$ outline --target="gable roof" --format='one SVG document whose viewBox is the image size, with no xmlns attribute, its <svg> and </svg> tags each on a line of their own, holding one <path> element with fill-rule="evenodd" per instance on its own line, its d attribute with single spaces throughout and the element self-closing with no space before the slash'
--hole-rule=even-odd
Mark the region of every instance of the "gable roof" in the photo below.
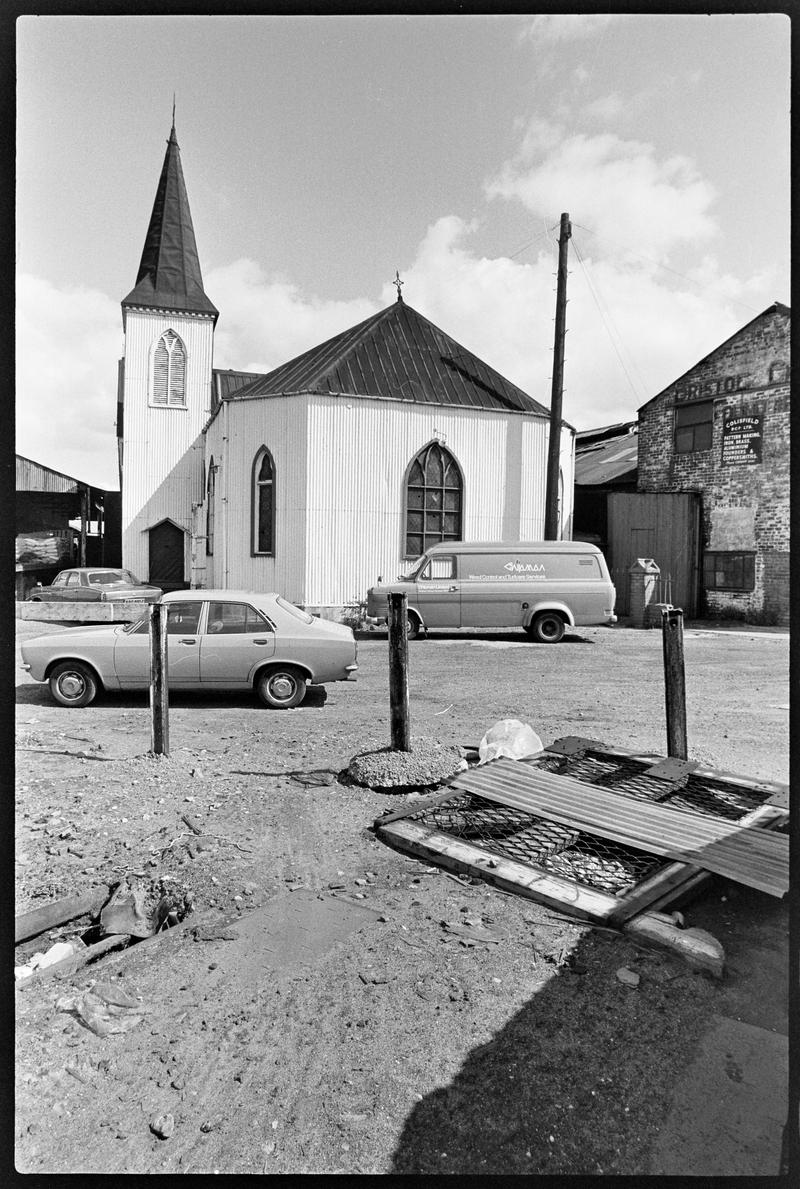
<svg viewBox="0 0 800 1189">
<path fill-rule="evenodd" d="M 219 312 L 205 294 L 186 188 L 181 165 L 180 152 L 173 122 L 134 289 L 123 300 L 123 317 L 126 306 L 167 309 L 214 315 L 215 322 Z"/>
<path fill-rule="evenodd" d="M 477 357 L 400 299 L 376 314 L 232 393 L 230 400 L 307 393 L 402 400 L 410 403 L 447 405 L 549 416 L 548 410 Z"/>
<path fill-rule="evenodd" d="M 790 307 L 776 301 L 741 327 L 715 348 L 689 368 L 663 389 L 638 407 L 637 414 L 662 396 L 671 388 L 710 359 L 756 322 L 765 317 L 775 314 L 788 318 L 792 317 Z"/>
</svg>

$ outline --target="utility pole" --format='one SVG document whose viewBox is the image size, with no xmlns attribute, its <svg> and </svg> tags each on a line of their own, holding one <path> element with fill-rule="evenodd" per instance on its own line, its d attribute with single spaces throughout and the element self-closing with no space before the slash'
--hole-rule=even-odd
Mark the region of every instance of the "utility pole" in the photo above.
<svg viewBox="0 0 800 1189">
<path fill-rule="evenodd" d="M 545 512 L 545 527 L 544 536 L 546 540 L 557 540 L 559 536 L 559 519 L 558 498 L 562 411 L 567 272 L 568 241 L 571 236 L 571 224 L 568 213 L 561 213 L 560 225 L 554 349 Z"/>
</svg>

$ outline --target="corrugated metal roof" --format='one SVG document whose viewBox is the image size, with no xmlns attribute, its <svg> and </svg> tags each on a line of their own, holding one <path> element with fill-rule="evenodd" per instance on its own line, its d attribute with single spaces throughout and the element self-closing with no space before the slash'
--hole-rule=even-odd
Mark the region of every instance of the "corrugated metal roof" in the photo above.
<svg viewBox="0 0 800 1189">
<path fill-rule="evenodd" d="M 16 454 L 16 491 L 64 493 L 77 493 L 90 486 L 81 481 Z"/>
<path fill-rule="evenodd" d="M 218 312 L 205 293 L 174 124 L 169 139 L 149 225 L 135 287 L 123 300 L 122 306 L 141 306 L 213 314 L 216 320 Z"/>
<path fill-rule="evenodd" d="M 302 392 L 397 399 L 422 404 L 430 403 L 525 413 L 543 417 L 550 416 L 547 409 L 479 359 L 402 300 L 306 352 L 236 392 L 233 399 L 279 395 Z"/>
<path fill-rule="evenodd" d="M 245 372 L 228 369 L 213 369 L 214 389 L 218 400 L 227 398 L 233 393 L 256 380 L 264 377 L 264 373 Z"/>
<path fill-rule="evenodd" d="M 504 805 L 651 853 L 694 865 L 781 898 L 789 889 L 789 837 L 758 827 L 743 827 L 732 821 L 722 822 L 702 813 L 634 799 L 618 793 L 506 759 L 501 759 L 457 777 L 452 786 Z"/>
<path fill-rule="evenodd" d="M 575 471 L 575 486 L 602 486 L 613 481 L 618 481 L 625 476 L 635 479 L 638 463 L 638 435 L 634 433 L 603 441 L 581 448 L 580 443 L 576 444 Z"/>
</svg>

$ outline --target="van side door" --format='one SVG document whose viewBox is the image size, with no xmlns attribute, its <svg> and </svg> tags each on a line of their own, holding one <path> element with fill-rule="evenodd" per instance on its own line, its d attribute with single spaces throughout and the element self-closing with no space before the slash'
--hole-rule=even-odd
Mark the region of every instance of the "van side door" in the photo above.
<svg viewBox="0 0 800 1189">
<path fill-rule="evenodd" d="M 460 612 L 460 582 L 457 576 L 456 559 L 454 555 L 437 554 L 430 558 L 418 576 L 416 582 L 416 600 L 426 628 L 459 627 L 461 623 Z"/>
<path fill-rule="evenodd" d="M 530 598 L 530 583 L 534 574 L 524 569 L 529 560 L 526 556 L 521 563 L 513 553 L 470 553 L 461 556 L 461 622 L 464 627 L 508 628 L 522 626 L 525 614 L 523 604 Z"/>
</svg>

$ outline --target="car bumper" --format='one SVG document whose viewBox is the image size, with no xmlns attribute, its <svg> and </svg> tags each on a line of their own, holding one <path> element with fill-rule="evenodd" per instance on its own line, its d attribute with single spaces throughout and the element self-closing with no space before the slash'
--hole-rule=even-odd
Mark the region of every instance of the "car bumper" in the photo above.
<svg viewBox="0 0 800 1189">
<path fill-rule="evenodd" d="M 380 616 L 366 615 L 365 618 L 366 623 L 372 626 L 379 626 L 387 623 L 387 615 Z"/>
</svg>

